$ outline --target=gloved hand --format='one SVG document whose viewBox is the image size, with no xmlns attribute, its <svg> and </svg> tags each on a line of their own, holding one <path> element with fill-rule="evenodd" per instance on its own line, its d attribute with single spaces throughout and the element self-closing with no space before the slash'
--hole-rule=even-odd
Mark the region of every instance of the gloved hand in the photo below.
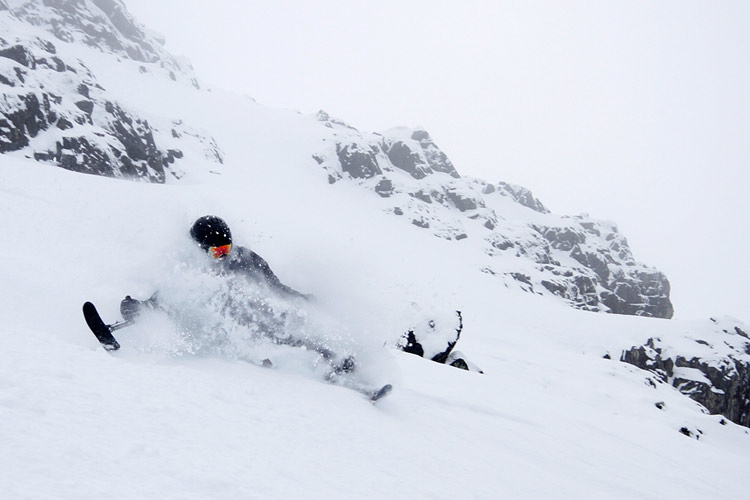
<svg viewBox="0 0 750 500">
<path fill-rule="evenodd" d="M 121 302 L 120 306 L 120 310 L 122 317 L 126 320 L 130 321 L 135 319 L 140 313 L 143 307 L 143 302 L 132 298 L 128 294 Z"/>
<path fill-rule="evenodd" d="M 157 303 L 156 292 L 149 299 L 142 301 L 135 299 L 128 295 L 121 302 L 120 307 L 120 311 L 123 318 L 128 321 L 136 319 L 145 309 L 157 309 Z"/>
</svg>

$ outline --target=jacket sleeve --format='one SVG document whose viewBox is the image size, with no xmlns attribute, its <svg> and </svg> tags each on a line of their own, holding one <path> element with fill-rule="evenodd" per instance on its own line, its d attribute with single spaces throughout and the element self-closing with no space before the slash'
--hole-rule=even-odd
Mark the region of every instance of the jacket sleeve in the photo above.
<svg viewBox="0 0 750 500">
<path fill-rule="evenodd" d="M 257 271 L 261 273 L 264 278 L 269 285 L 278 292 L 286 295 L 308 299 L 306 295 L 301 293 L 282 283 L 272 270 L 267 262 L 255 252 L 252 252 L 252 260 L 253 266 Z"/>
</svg>

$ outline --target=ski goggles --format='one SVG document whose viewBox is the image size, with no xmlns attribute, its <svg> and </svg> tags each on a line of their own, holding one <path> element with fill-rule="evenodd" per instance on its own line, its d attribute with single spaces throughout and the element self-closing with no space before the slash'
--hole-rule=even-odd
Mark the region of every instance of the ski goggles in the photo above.
<svg viewBox="0 0 750 500">
<path fill-rule="evenodd" d="M 231 243 L 226 245 L 218 246 L 213 246 L 208 248 L 208 253 L 211 257 L 215 259 L 219 259 L 227 256 L 231 248 Z"/>
</svg>

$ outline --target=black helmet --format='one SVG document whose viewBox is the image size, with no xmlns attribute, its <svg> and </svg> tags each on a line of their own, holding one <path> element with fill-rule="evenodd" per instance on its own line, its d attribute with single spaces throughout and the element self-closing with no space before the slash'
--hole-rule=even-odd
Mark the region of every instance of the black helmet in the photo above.
<svg viewBox="0 0 750 500">
<path fill-rule="evenodd" d="M 217 258 L 224 257 L 229 251 L 232 241 L 231 232 L 225 221 L 217 216 L 208 215 L 199 218 L 193 224 L 190 230 L 191 238 L 198 243 L 203 250 L 209 253 L 212 257 Z"/>
</svg>

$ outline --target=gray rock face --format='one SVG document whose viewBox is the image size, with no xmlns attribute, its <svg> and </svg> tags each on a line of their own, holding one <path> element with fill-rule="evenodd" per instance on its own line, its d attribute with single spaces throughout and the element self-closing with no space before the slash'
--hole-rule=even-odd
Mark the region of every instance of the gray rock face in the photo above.
<svg viewBox="0 0 750 500">
<path fill-rule="evenodd" d="M 492 184 L 482 180 L 461 177 L 445 154 L 439 150 L 426 131 L 420 129 L 394 128 L 382 134 L 366 134 L 319 113 L 317 119 L 334 130 L 334 147 L 314 154 L 316 164 L 327 173 L 330 182 L 347 179 L 375 192 L 389 201 L 385 212 L 407 216 L 413 225 L 448 240 L 481 239 L 486 254 L 499 259 L 513 258 L 525 270 L 497 272 L 492 265 L 483 267 L 484 271 L 530 293 L 556 296 L 581 310 L 670 318 L 673 314 L 669 282 L 663 273 L 638 263 L 633 257 L 626 240 L 612 223 L 590 219 L 586 216 L 572 217 L 555 216 L 526 188 L 504 182 Z M 515 212 L 511 220 L 528 220 L 525 226 L 507 222 L 503 216 L 506 211 Z"/>
<path fill-rule="evenodd" d="M 621 276 L 608 282 L 608 292 L 603 292 L 601 297 L 604 304 L 613 312 L 617 314 L 642 315 L 664 318 L 672 318 L 674 311 L 673 306 L 669 299 L 670 285 L 665 275 L 659 271 L 645 272 L 636 271 L 629 276 Z"/>
<path fill-rule="evenodd" d="M 0 153 L 22 151 L 28 157 L 77 172 L 129 179 L 141 179 L 159 183 L 165 182 L 169 174 L 178 179 L 183 173 L 173 164 L 183 156 L 180 144 L 198 142 L 204 150 L 212 151 L 214 160 L 221 163 L 221 155 L 212 140 L 190 132 L 182 123 L 165 121 L 157 126 L 117 102 L 97 81 L 96 77 L 80 60 L 65 60 L 59 55 L 54 42 L 46 37 L 50 32 L 60 39 L 97 44 L 114 51 L 129 51 L 134 59 L 155 60 L 161 53 L 150 44 L 140 28 L 134 23 L 119 1 L 70 1 L 46 0 L 21 3 L 12 11 L 0 11 L 0 27 L 25 34 L 29 23 L 35 24 L 36 34 L 15 38 L 12 44 L 0 38 Z"/>
<path fill-rule="evenodd" d="M 351 130 L 356 132 L 357 130 L 342 120 L 332 117 L 325 110 L 320 110 L 316 115 L 316 119 L 324 124 L 328 128 L 334 129 L 338 128 L 342 128 Z"/>
<path fill-rule="evenodd" d="M 41 102 L 37 95 L 33 93 L 15 95 L 15 100 L 0 117 L 0 153 L 17 150 L 28 146 L 30 137 L 34 137 L 42 130 L 48 128 L 49 124 L 55 121 L 57 115 L 50 108 L 49 95 L 43 93 Z"/>
<path fill-rule="evenodd" d="M 362 146 L 356 143 L 350 144 L 338 145 L 336 150 L 342 171 L 348 173 L 352 178 L 359 179 L 368 179 L 373 177 L 382 173 L 376 158 L 378 151 L 376 146 Z"/>
<path fill-rule="evenodd" d="M 521 186 L 514 185 L 503 182 L 498 182 L 497 190 L 505 193 L 520 204 L 540 213 L 549 213 L 549 210 L 527 189 Z M 495 187 L 488 184 L 488 188 L 491 189 L 490 193 L 495 191 Z"/>
<path fill-rule="evenodd" d="M 151 182 L 162 183 L 166 180 L 165 168 L 177 158 L 182 157 L 181 151 L 172 149 L 168 155 L 157 148 L 153 137 L 153 133 L 147 122 L 133 117 L 113 103 L 105 102 L 106 112 L 110 114 L 110 138 L 116 140 L 121 149 L 111 141 L 107 144 L 95 143 L 85 136 L 73 137 L 64 137 L 56 143 L 56 150 L 45 152 L 34 152 L 34 158 L 39 161 L 53 162 L 68 170 L 111 177 L 119 177 L 131 179 L 144 179 Z M 87 101 L 90 105 L 89 117 L 94 106 L 93 102 Z"/>
<path fill-rule="evenodd" d="M 418 141 L 424 155 L 431 169 L 435 172 L 445 173 L 455 178 L 461 177 L 445 153 L 439 149 L 425 129 L 418 129 L 413 132 L 411 136 L 412 140 Z"/>
<path fill-rule="evenodd" d="M 165 71 L 183 75 L 197 86 L 191 68 L 181 64 L 162 47 L 163 41 L 148 36 L 142 26 L 135 21 L 120 0 L 28 0 L 17 5 L 11 10 L 17 18 L 45 29 L 59 41 L 83 43 L 91 47 L 116 54 L 140 62 L 155 63 L 162 67 Z"/>
<path fill-rule="evenodd" d="M 459 211 L 464 212 L 475 210 L 484 204 L 483 202 L 473 197 L 467 195 L 456 189 L 449 189 L 445 192 L 448 200 L 452 202 Z"/>
<path fill-rule="evenodd" d="M 436 172 L 445 173 L 455 178 L 459 178 L 460 176 L 447 156 L 439 149 L 426 131 L 422 129 L 410 130 L 401 128 L 386 132 L 382 144 L 382 148 L 392 165 L 408 173 L 415 179 L 422 179 Z"/>
<path fill-rule="evenodd" d="M 3 91 L 0 107 L 0 152 L 16 151 L 29 147 L 34 139 L 44 132 L 53 128 L 66 131 L 53 150 L 42 150 L 32 146 L 34 159 L 50 162 L 73 171 L 118 177 L 133 177 L 144 178 L 154 182 L 165 182 L 166 155 L 155 144 L 153 132 L 149 124 L 106 98 L 105 92 L 96 86 L 91 75 L 78 64 L 55 64 L 51 70 L 46 58 L 36 55 L 37 47 L 16 45 L 0 51 L 0 59 L 5 58 L 4 65 L 13 69 Z M 59 75 L 60 86 L 53 87 L 49 83 Z M 98 131 L 99 135 L 91 134 L 91 127 Z M 45 91 L 51 87 L 60 94 Z"/>
<path fill-rule="evenodd" d="M 393 142 L 386 142 L 383 147 L 391 163 L 396 167 L 408 173 L 416 179 L 422 179 L 433 172 L 423 156 L 419 154 L 402 141 L 398 140 Z"/>
<path fill-rule="evenodd" d="M 15 45 L 10 47 L 0 50 L 0 57 L 8 58 L 16 62 L 25 67 L 33 69 L 35 68 L 35 62 L 29 51 L 23 45 Z"/>
<path fill-rule="evenodd" d="M 583 277 L 561 276 L 567 283 L 565 292 L 561 292 L 563 296 L 582 304 L 582 308 L 603 308 L 615 314 L 639 315 L 663 318 L 672 318 L 674 311 L 670 299 L 670 284 L 665 275 L 659 271 L 641 266 L 634 259 L 625 238 L 620 235 L 615 226 L 577 218 L 578 224 L 559 227 L 531 226 L 547 240 L 554 251 L 564 253 L 592 272 L 585 280 Z M 560 276 L 554 268 L 549 271 Z"/>
<path fill-rule="evenodd" d="M 669 384 L 703 405 L 712 414 L 721 414 L 737 424 L 750 427 L 750 342 L 747 331 L 731 321 L 723 321 L 712 320 L 716 325 L 714 335 L 694 339 L 695 345 L 682 347 L 670 346 L 657 338 L 649 338 L 644 345 L 632 347 L 622 353 L 621 360 L 654 373 L 660 381 Z M 693 351 L 689 353 L 680 352 L 682 349 Z"/>
</svg>

